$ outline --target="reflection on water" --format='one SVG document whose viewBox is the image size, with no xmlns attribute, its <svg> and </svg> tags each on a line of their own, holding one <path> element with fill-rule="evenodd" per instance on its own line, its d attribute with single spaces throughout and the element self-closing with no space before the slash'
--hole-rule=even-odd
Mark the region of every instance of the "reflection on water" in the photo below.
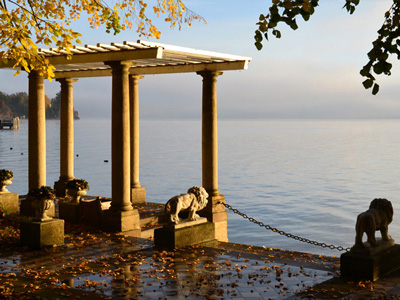
<svg viewBox="0 0 400 300">
<path fill-rule="evenodd" d="M 395 240 L 400 238 L 400 228 L 396 216 L 399 201 L 397 192 L 400 175 L 400 161 L 397 153 L 400 146 L 400 121 L 391 120 L 357 121 L 228 121 L 220 120 L 219 125 L 219 188 L 229 204 L 262 222 L 297 235 L 321 242 L 338 244 L 347 247 L 354 243 L 354 227 L 357 214 L 367 209 L 371 200 L 375 198 L 386 198 L 393 202 L 395 213 L 394 220 L 389 230 Z M 148 201 L 164 203 L 172 196 L 186 191 L 188 187 L 201 184 L 201 121 L 158 121 L 142 120 L 140 126 L 140 182 L 146 189 Z M 111 196 L 111 124 L 109 120 L 80 120 L 75 122 L 75 177 L 88 179 L 91 195 Z M 27 192 L 28 151 L 27 146 L 28 120 L 22 120 L 20 131 L 0 130 L 0 168 L 11 169 L 16 175 L 9 190 L 23 194 Z M 341 253 L 317 248 L 288 239 L 262 229 L 236 215 L 229 213 L 228 232 L 229 241 L 335 255 Z M 59 176 L 59 121 L 52 120 L 47 122 L 47 184 L 52 186 Z"/>
</svg>

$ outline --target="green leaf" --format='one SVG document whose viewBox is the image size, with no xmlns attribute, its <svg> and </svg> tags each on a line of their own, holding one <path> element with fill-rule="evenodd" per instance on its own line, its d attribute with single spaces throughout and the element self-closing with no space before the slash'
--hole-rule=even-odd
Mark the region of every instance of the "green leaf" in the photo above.
<svg viewBox="0 0 400 300">
<path fill-rule="evenodd" d="M 298 26 L 295 20 L 292 21 L 294 22 L 291 22 L 290 26 L 293 30 L 297 30 L 298 28 Z"/>
<path fill-rule="evenodd" d="M 266 32 L 268 29 L 266 24 L 265 23 L 261 23 L 259 26 L 259 30 L 262 32 Z"/>
<path fill-rule="evenodd" d="M 374 64 L 373 69 L 374 72 L 379 75 L 380 74 L 384 71 L 384 66 L 382 62 L 377 62 L 379 63 Z"/>
<path fill-rule="evenodd" d="M 379 85 L 375 83 L 372 91 L 372 94 L 375 95 L 379 92 Z"/>
<path fill-rule="evenodd" d="M 260 51 L 261 50 L 263 46 L 261 42 L 257 41 L 256 43 L 255 41 L 255 45 L 258 51 L 259 50 Z"/>
<path fill-rule="evenodd" d="M 258 29 L 257 31 L 256 29 L 254 38 L 256 42 L 261 42 L 263 38 L 261 33 Z"/>
<path fill-rule="evenodd" d="M 366 80 L 362 83 L 365 89 L 367 89 L 371 88 L 373 84 L 373 80 L 372 79 L 368 79 Z"/>
<path fill-rule="evenodd" d="M 310 17 L 310 13 L 309 13 L 302 11 L 301 10 L 301 14 L 304 20 L 304 21 L 308 21 Z"/>
<path fill-rule="evenodd" d="M 277 26 L 277 22 L 273 21 L 272 22 L 272 18 L 268 24 L 268 28 L 273 28 Z"/>
<path fill-rule="evenodd" d="M 279 30 L 275 30 L 275 28 L 272 33 L 273 33 L 273 36 L 274 34 L 276 38 L 281 38 L 281 32 Z"/>
<path fill-rule="evenodd" d="M 360 74 L 365 77 L 366 76 L 368 76 L 369 72 L 369 68 L 366 66 L 365 66 L 361 69 Z"/>
</svg>

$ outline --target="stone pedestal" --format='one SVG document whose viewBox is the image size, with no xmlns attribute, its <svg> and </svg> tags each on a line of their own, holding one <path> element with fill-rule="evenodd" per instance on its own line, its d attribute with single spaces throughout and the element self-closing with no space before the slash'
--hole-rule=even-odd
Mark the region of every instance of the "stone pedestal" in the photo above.
<svg viewBox="0 0 400 300">
<path fill-rule="evenodd" d="M 35 215 L 34 210 L 32 206 L 32 199 L 26 198 L 27 199 L 21 200 L 20 207 L 20 214 L 27 217 L 34 217 Z M 46 212 L 48 217 L 55 217 L 55 205 L 52 205 L 48 211 Z"/>
<path fill-rule="evenodd" d="M 141 187 L 137 188 L 131 188 L 131 194 L 132 204 L 141 204 L 146 202 L 146 193 L 145 188 Z"/>
<path fill-rule="evenodd" d="M 228 242 L 227 230 L 227 226 L 228 214 L 225 208 L 222 204 L 216 204 L 219 202 L 225 203 L 225 199 L 223 195 L 219 194 L 220 195 L 209 196 L 207 206 L 202 210 L 198 212 L 199 215 L 207 218 L 209 222 L 213 222 L 215 225 L 215 238 L 219 241 Z"/>
<path fill-rule="evenodd" d="M 375 281 L 384 276 L 400 268 L 400 245 L 396 244 L 391 247 L 389 243 L 389 247 L 385 246 L 382 247 L 387 249 L 379 250 L 373 248 L 378 248 L 378 247 L 362 249 L 353 249 L 349 252 L 342 254 L 340 258 L 341 268 L 341 277 L 357 280 L 368 280 Z"/>
<path fill-rule="evenodd" d="M 80 203 L 80 218 L 81 216 L 80 222 L 86 225 L 97 227 L 100 227 L 102 224 L 102 222 L 104 211 L 106 211 L 110 208 L 111 200 L 103 198 L 98 197 L 95 199 L 82 199 Z"/>
<path fill-rule="evenodd" d="M 154 238 L 155 246 L 158 248 L 177 249 L 189 246 L 198 245 L 211 246 L 217 246 L 218 242 L 215 238 L 215 223 L 208 222 L 206 218 L 201 218 L 196 221 L 188 221 L 182 220 L 179 224 L 175 225 L 168 225 L 161 228 L 156 229 L 154 233 Z"/>
<path fill-rule="evenodd" d="M 113 211 L 110 209 L 103 212 L 103 217 L 102 219 L 103 223 L 103 227 L 106 231 L 113 232 L 120 232 L 137 230 L 140 236 L 140 220 L 139 213 L 137 209 L 133 209 L 128 211 Z"/>
<path fill-rule="evenodd" d="M 19 204 L 19 195 L 15 193 L 0 193 L 0 207 L 6 211 L 6 213 L 14 213 L 18 212 Z"/>
<path fill-rule="evenodd" d="M 59 202 L 59 218 L 64 220 L 68 222 L 76 224 L 76 223 L 80 223 L 81 219 L 80 204 L 78 203 L 63 202 Z"/>
<path fill-rule="evenodd" d="M 51 219 L 46 221 L 40 222 L 33 222 L 29 221 L 21 222 L 20 237 L 22 245 L 27 246 L 34 249 L 39 249 L 55 245 L 60 245 L 64 244 L 64 220 L 56 219 Z"/>
</svg>

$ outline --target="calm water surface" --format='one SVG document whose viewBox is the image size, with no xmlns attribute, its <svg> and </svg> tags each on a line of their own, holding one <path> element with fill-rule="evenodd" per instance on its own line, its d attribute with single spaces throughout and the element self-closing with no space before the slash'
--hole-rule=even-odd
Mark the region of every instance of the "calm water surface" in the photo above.
<svg viewBox="0 0 400 300">
<path fill-rule="evenodd" d="M 395 212 L 394 221 L 388 230 L 396 241 L 400 241 L 400 221 L 397 215 L 400 208 L 399 190 L 400 182 L 400 121 L 394 120 L 323 121 L 307 120 L 232 121 L 220 120 L 219 125 L 219 188 L 229 204 L 256 219 L 279 229 L 317 241 L 348 247 L 354 242 L 354 227 L 357 214 L 367 209 L 371 200 L 377 197 L 391 199 Z M 140 182 L 146 189 L 148 201 L 164 203 L 173 195 L 186 191 L 188 187 L 201 184 L 201 121 L 160 121 L 140 120 Z M 88 179 L 90 185 L 90 195 L 111 196 L 111 133 L 109 120 L 78 120 L 75 125 L 75 177 Z M 230 241 L 255 245 L 339 256 L 339 251 L 331 251 L 286 238 L 265 230 L 229 212 L 228 235 Z M 9 190 L 22 194 L 27 193 L 28 139 L 28 120 L 23 120 L 19 131 L 0 130 L 0 168 L 11 169 L 16 176 Z M 59 121 L 47 121 L 47 184 L 52 185 L 59 177 Z"/>
</svg>

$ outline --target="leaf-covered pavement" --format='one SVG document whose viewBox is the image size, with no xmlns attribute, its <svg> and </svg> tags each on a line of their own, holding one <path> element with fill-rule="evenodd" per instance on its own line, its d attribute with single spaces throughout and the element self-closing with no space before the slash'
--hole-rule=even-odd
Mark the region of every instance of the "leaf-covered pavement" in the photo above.
<svg viewBox="0 0 400 300">
<path fill-rule="evenodd" d="M 318 299 L 338 299 L 355 295 L 366 295 L 370 298 L 376 296 L 390 298 L 391 286 L 389 281 L 386 285 L 361 282 L 342 282 L 338 276 L 338 259 L 274 249 L 227 243 L 220 243 L 219 248 L 191 247 L 174 251 L 166 251 L 154 249 L 152 240 L 136 239 L 121 235 L 104 233 L 89 227 L 66 225 L 65 245 L 36 251 L 23 247 L 19 243 L 19 216 L 9 216 L 0 220 L 0 299 L 239 299 Z"/>
</svg>

